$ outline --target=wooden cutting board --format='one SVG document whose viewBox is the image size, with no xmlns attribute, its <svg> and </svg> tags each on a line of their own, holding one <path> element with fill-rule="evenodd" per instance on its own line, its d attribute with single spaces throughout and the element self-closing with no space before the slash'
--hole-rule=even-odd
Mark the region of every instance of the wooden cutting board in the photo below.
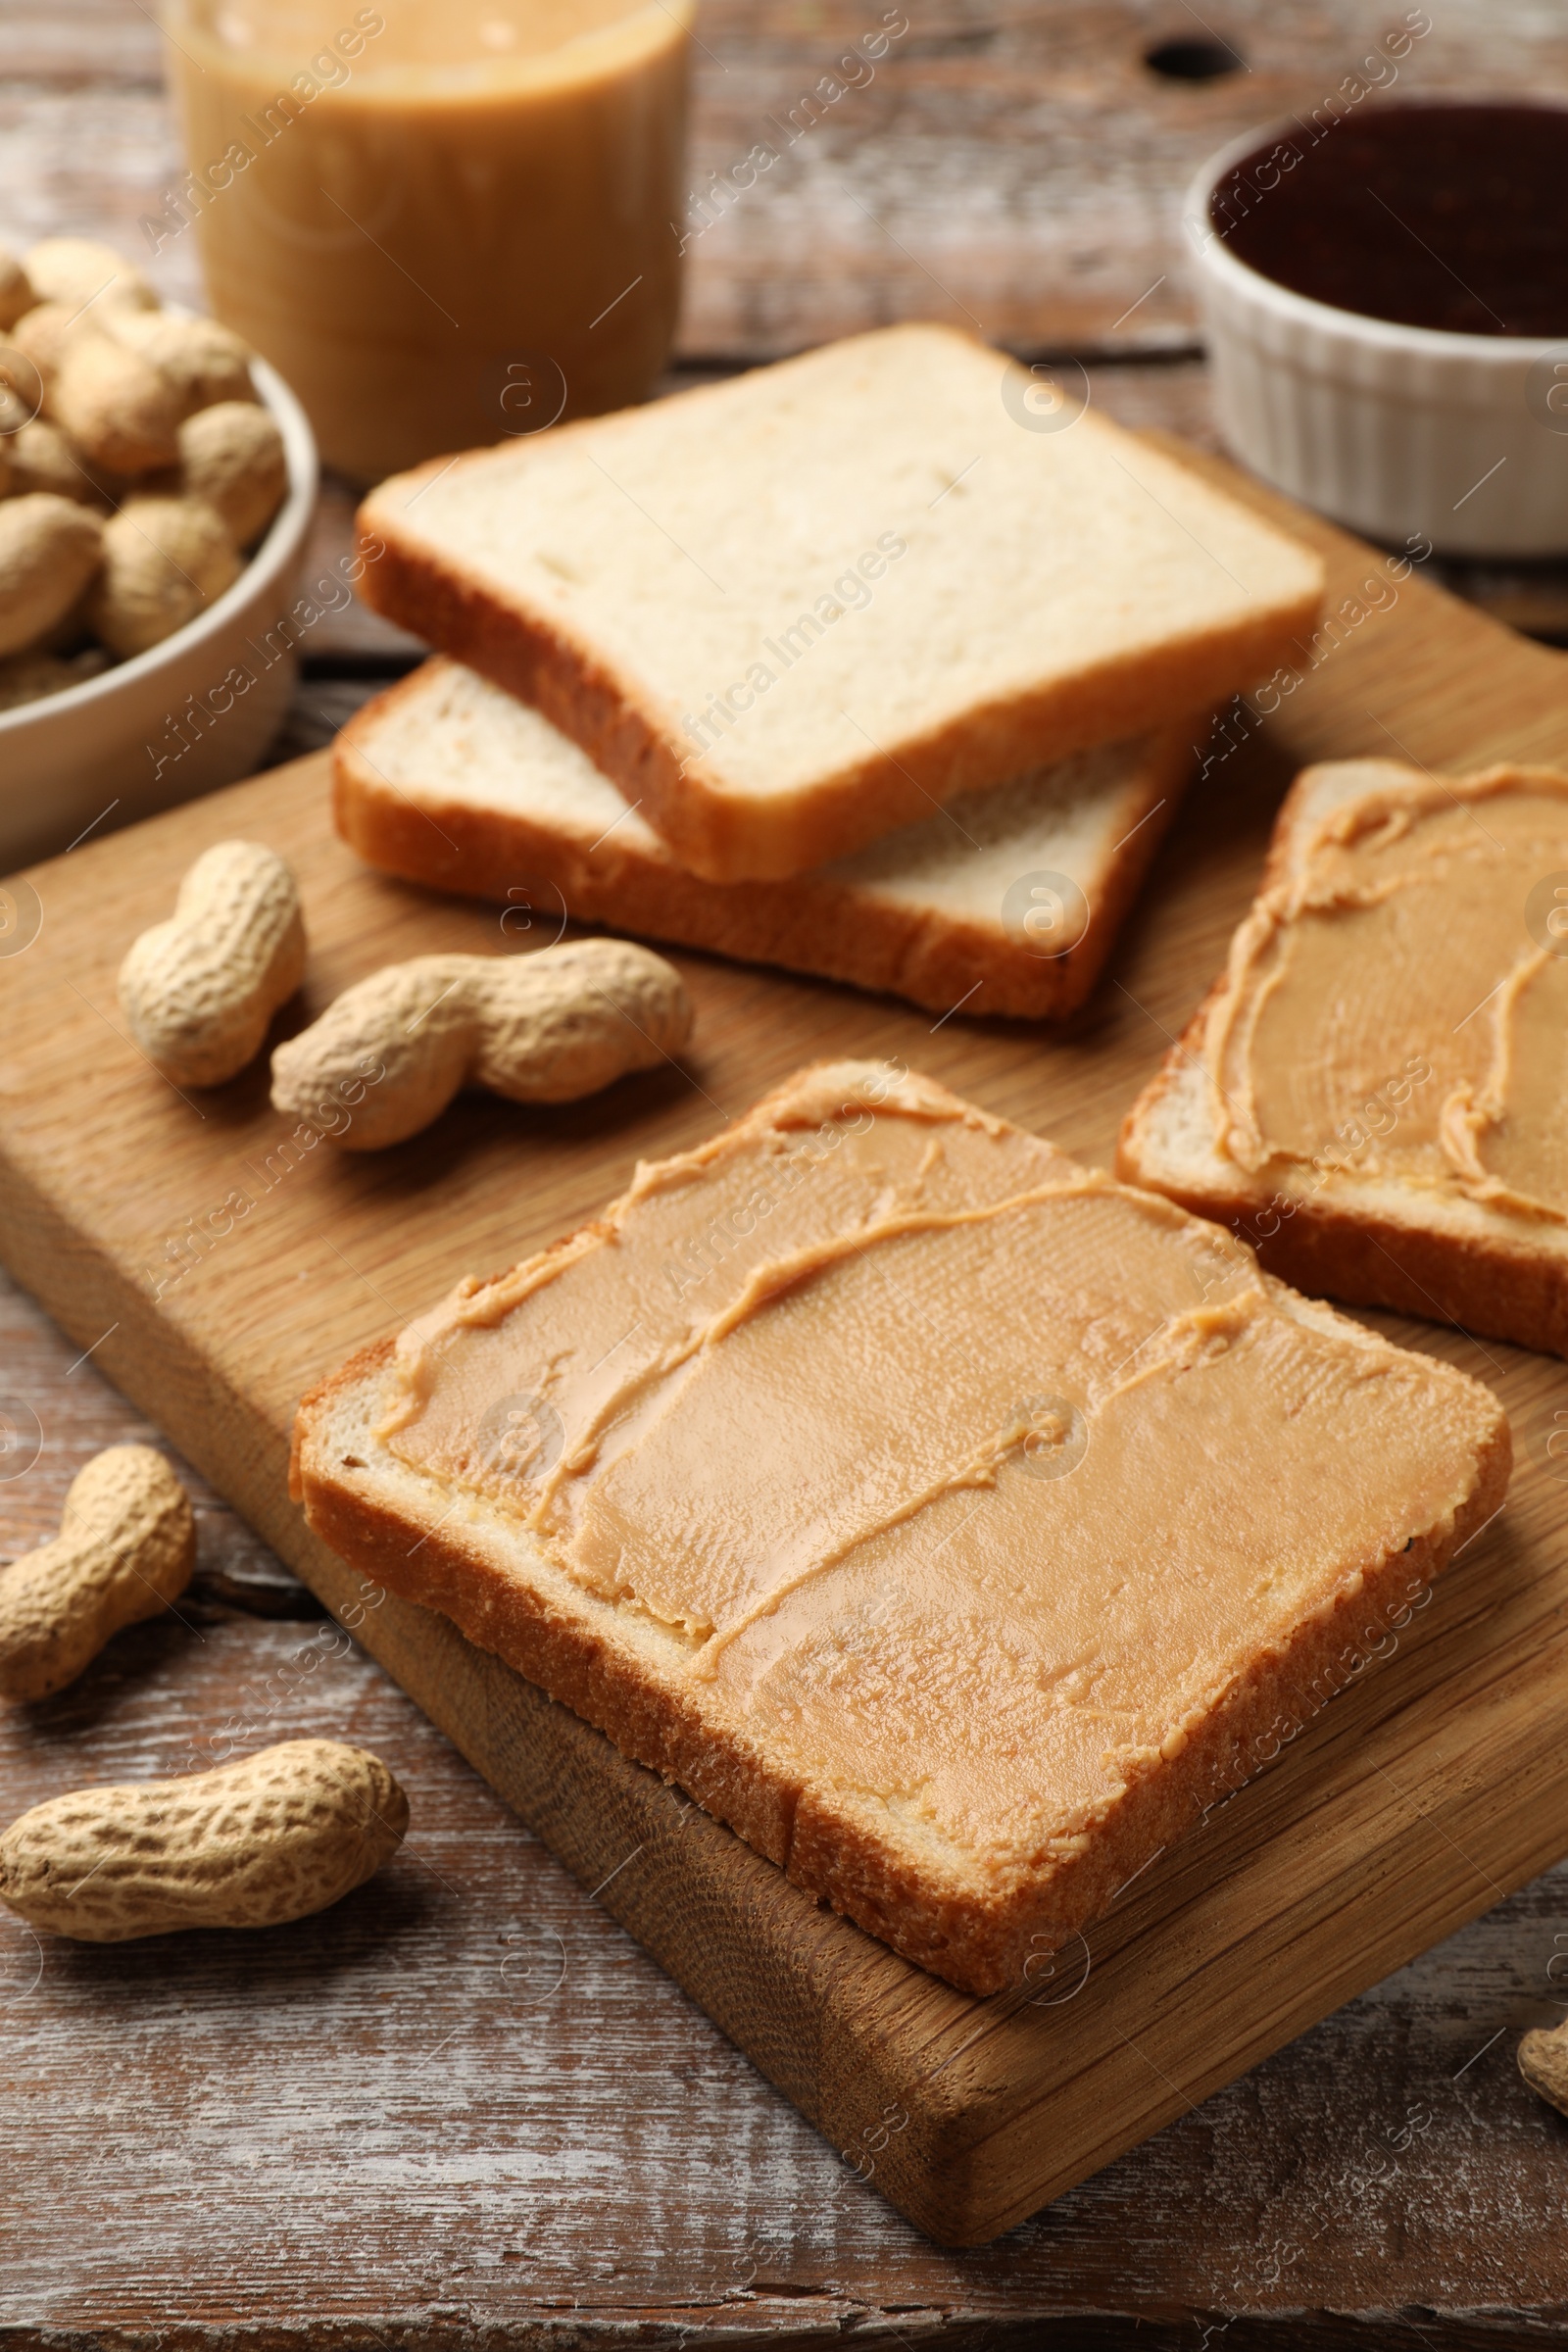
<svg viewBox="0 0 1568 2352">
<path fill-rule="evenodd" d="M 243 834 L 286 853 L 302 882 L 313 953 L 296 1027 L 377 963 L 432 950 L 526 950 L 555 927 L 426 894 L 364 871 L 330 832 L 325 759 L 305 760 L 30 870 L 0 907 L 0 1255 L 70 1334 L 338 1612 L 359 1586 L 305 1531 L 284 1491 L 289 1425 L 298 1394 L 360 1344 L 396 1329 L 465 1272 L 491 1272 L 574 1226 L 625 1183 L 634 1160 L 692 1146 L 803 1061 L 825 1054 L 900 1055 L 988 1106 L 1103 1163 L 1121 1114 L 1210 979 L 1252 890 L 1278 797 L 1307 759 L 1389 753 L 1451 771 L 1511 755 L 1568 762 L 1568 660 L 1516 639 L 1374 552 L 1203 465 L 1330 553 L 1335 614 L 1267 719 L 1238 712 L 1202 744 L 1207 760 L 1093 1003 L 1068 1034 L 949 1017 L 692 955 L 678 957 L 699 1008 L 689 1061 L 545 1114 L 466 1098 L 416 1143 L 374 1157 L 317 1151 L 288 1165 L 261 1065 L 218 1094 L 183 1097 L 129 1045 L 115 1001 L 115 969 L 133 933 L 169 911 L 179 872 L 211 841 Z M 1380 1327 L 1490 1380 L 1509 1405 L 1519 1459 L 1507 1510 L 1470 1545 L 1408 1627 L 1254 1783 L 1146 1870 L 1046 1983 L 988 2002 L 958 1994 L 810 1901 L 730 1834 L 430 1613 L 389 1599 L 364 1616 L 361 1639 L 533 1829 L 842 2151 L 847 2164 L 939 2240 L 977 2243 L 1004 2230 L 1568 1851 L 1568 1540 L 1564 1531 L 1568 1366 L 1437 1328 L 1378 1316 Z"/>
</svg>

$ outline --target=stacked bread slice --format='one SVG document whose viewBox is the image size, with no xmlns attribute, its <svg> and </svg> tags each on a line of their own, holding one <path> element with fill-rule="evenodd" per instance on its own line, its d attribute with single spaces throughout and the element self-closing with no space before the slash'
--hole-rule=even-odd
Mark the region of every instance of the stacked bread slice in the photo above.
<svg viewBox="0 0 1568 2352">
<path fill-rule="evenodd" d="M 575 914 L 897 990 L 945 1008 L 969 990 L 972 1010 L 1065 1011 L 1085 994 L 1180 789 L 1194 716 L 1277 663 L 1313 621 L 1323 583 L 1319 560 L 1193 474 L 1092 414 L 1054 406 L 1026 369 L 948 328 L 889 328 L 653 405 L 427 466 L 381 485 L 361 512 L 368 598 L 451 657 L 368 712 L 344 743 L 336 780 L 341 829 L 370 858 L 409 875 L 498 898 L 539 880 Z"/>
<path fill-rule="evenodd" d="M 580 749 L 535 710 L 463 665 L 438 658 L 365 708 L 339 736 L 334 759 L 335 818 L 341 835 L 368 863 L 416 881 L 508 904 L 513 932 L 572 917 L 901 995 L 930 1009 L 1043 1017 L 1070 1009 L 1088 991 L 1187 779 L 1190 730 L 1180 725 L 1080 754 L 956 801 L 814 872 L 779 880 L 715 883 L 690 873 Z"/>
</svg>

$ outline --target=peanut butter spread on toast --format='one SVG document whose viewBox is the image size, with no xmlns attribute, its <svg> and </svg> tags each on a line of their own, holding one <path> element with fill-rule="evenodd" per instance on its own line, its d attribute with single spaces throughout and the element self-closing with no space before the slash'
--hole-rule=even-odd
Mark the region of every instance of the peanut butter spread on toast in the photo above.
<svg viewBox="0 0 1568 2352">
<path fill-rule="evenodd" d="M 1300 1301 L 1261 1275 L 1249 1249 L 1164 1200 L 1127 1188 L 916 1076 L 848 1062 L 805 1072 L 700 1150 L 648 1165 L 597 1223 L 491 1282 L 466 1282 L 400 1341 L 380 1434 L 396 1458 L 512 1520 L 556 1570 L 658 1635 L 670 1669 L 782 1771 L 893 1810 L 972 1870 L 1070 1853 L 1141 1768 L 1178 1755 L 1211 1707 L 1379 1564 L 1462 1506 L 1495 1407 L 1476 1385 Z"/>
<path fill-rule="evenodd" d="M 1568 777 L 1543 769 L 1499 769 L 1452 783 L 1386 763 L 1367 763 L 1369 789 L 1311 821 L 1235 937 L 1226 985 L 1209 1015 L 1206 1055 L 1218 1152 L 1249 1172 L 1277 1171 L 1286 1192 L 1333 1190 L 1369 1177 L 1479 1201 L 1515 1220 L 1568 1221 Z"/>
</svg>

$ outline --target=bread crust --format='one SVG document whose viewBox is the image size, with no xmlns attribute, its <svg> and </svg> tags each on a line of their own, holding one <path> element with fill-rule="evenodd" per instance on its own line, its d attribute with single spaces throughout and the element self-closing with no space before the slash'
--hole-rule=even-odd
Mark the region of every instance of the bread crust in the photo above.
<svg viewBox="0 0 1568 2352">
<path fill-rule="evenodd" d="M 395 522 L 371 502 L 362 512 L 362 550 L 380 542 L 386 551 L 363 575 L 368 600 L 387 617 L 530 704 L 584 752 L 649 820 L 690 873 L 711 882 L 785 879 L 849 855 L 964 791 L 1167 722 L 1173 710 L 1217 704 L 1234 690 L 1237 677 L 1263 676 L 1289 657 L 1297 640 L 1316 623 L 1316 596 L 1240 632 L 1196 634 L 1146 659 L 1136 678 L 1110 663 L 976 712 L 890 753 L 873 751 L 797 793 L 760 802 L 731 792 L 666 730 L 630 679 L 622 678 L 555 621 L 486 588 L 400 536 Z"/>
<path fill-rule="evenodd" d="M 1167 727 L 1151 746 L 1145 789 L 1128 811 L 1128 833 L 1089 897 L 1091 919 L 1080 941 L 1056 957 L 1039 957 L 1001 928 L 882 897 L 820 873 L 770 882 L 710 883 L 612 835 L 587 856 L 578 840 L 528 817 L 426 793 L 416 801 L 388 783 L 361 744 L 420 690 L 418 670 L 362 708 L 338 735 L 332 756 L 333 815 L 338 835 L 368 863 L 412 881 L 506 905 L 510 889 L 541 884 L 559 893 L 564 913 L 644 936 L 898 995 L 931 1011 L 1039 1019 L 1067 1017 L 1086 1001 L 1111 953 L 1122 920 L 1180 804 L 1192 766 L 1191 726 Z"/>
<path fill-rule="evenodd" d="M 1568 1357 L 1568 1262 L 1544 1258 L 1522 1245 L 1458 1238 L 1373 1212 L 1301 1201 L 1268 1233 L 1272 1193 L 1224 1192 L 1173 1182 L 1139 1148 L 1137 1108 L 1123 1124 L 1115 1164 L 1123 1181 L 1159 1191 L 1193 1213 L 1224 1225 L 1255 1249 L 1266 1271 L 1304 1293 L 1453 1325 L 1469 1335 Z M 1146 1093 L 1139 1105 L 1146 1110 L 1154 1099 Z"/>
<path fill-rule="evenodd" d="M 1422 1221 L 1420 1199 L 1412 1193 L 1408 1219 L 1367 1202 L 1325 1195 L 1282 1200 L 1271 1182 L 1227 1164 L 1227 1182 L 1187 1182 L 1170 1170 L 1152 1135 L 1162 1103 L 1189 1065 L 1206 1069 L 1202 1054 L 1211 1014 L 1229 993 L 1228 972 L 1220 973 L 1120 1125 L 1114 1166 L 1122 1181 L 1161 1193 L 1196 1214 L 1225 1225 L 1255 1250 L 1265 1270 L 1302 1292 L 1454 1325 L 1468 1334 L 1568 1357 L 1568 1255 L 1532 1246 L 1524 1234 L 1490 1228 L 1467 1236 Z M 1307 771 L 1294 781 L 1279 810 L 1259 885 L 1260 897 L 1290 877 L 1296 832 L 1311 797 Z"/>
<path fill-rule="evenodd" d="M 737 791 L 675 728 L 639 683 L 550 612 L 471 577 L 410 528 L 405 513 L 435 480 L 458 469 L 497 464 L 497 452 L 484 450 L 429 461 L 372 491 L 360 509 L 361 592 L 378 612 L 529 703 L 580 748 L 646 816 L 689 871 L 710 881 L 778 879 L 827 863 L 924 814 L 930 805 L 1081 750 L 1166 723 L 1172 711 L 1213 705 L 1291 659 L 1298 640 L 1316 624 L 1322 580 L 1288 606 L 1229 626 L 1200 629 L 1141 653 L 1135 663 L 1113 659 L 976 709 L 889 750 L 875 746 L 793 792 L 760 798 Z M 602 432 L 605 419 L 588 418 L 552 428 L 551 443 Z M 677 396 L 690 403 L 726 398 L 730 387 L 715 383 Z M 984 352 L 989 348 L 955 328 L 943 330 Z"/>
<path fill-rule="evenodd" d="M 300 1403 L 289 1484 L 311 1526 L 337 1555 L 401 1597 L 443 1612 L 474 1641 L 608 1735 L 622 1752 L 675 1782 L 803 1887 L 920 1965 L 965 1990 L 985 1995 L 1038 1981 L 1043 1959 L 1107 1911 L 1126 1881 L 1264 1764 L 1372 1661 L 1427 1584 L 1501 1504 L 1511 1465 L 1510 1432 L 1500 1409 L 1478 1457 L 1474 1483 L 1453 1517 L 1417 1532 L 1406 1544 L 1347 1567 L 1331 1599 L 1300 1624 L 1281 1650 L 1256 1656 L 1175 1757 L 1155 1756 L 1134 1771 L 1075 1852 L 991 1876 L 913 1861 L 880 1827 L 872 1807 L 828 1798 L 777 1774 L 727 1722 L 705 1720 L 692 1695 L 654 1681 L 609 1605 L 564 1590 L 554 1599 L 518 1557 L 451 1527 L 445 1491 L 429 1481 L 429 1508 L 416 1519 L 377 1494 L 374 1468 L 334 1459 L 328 1436 L 337 1410 L 380 1389 L 395 1344 L 386 1341 L 360 1353 Z"/>
</svg>

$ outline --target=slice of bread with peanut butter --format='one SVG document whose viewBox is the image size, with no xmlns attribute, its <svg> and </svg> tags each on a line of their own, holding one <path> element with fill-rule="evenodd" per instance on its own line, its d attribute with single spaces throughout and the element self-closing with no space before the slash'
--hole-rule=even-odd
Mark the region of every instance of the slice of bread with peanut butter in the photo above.
<svg viewBox="0 0 1568 2352">
<path fill-rule="evenodd" d="M 982 1994 L 1018 1984 L 1344 1685 L 1346 1645 L 1383 1635 L 1500 1502 L 1511 1459 L 1506 1417 L 1488 1389 L 1264 1278 L 1247 1248 L 1156 1196 L 1134 1191 L 896 1065 L 845 1062 L 804 1070 L 702 1148 L 638 1169 L 622 1197 L 569 1239 L 489 1281 L 466 1280 L 396 1341 L 366 1349 L 301 1404 L 293 1488 L 324 1542 L 389 1590 L 434 1608 L 690 1793 L 808 1889 L 951 1983 Z"/>
<path fill-rule="evenodd" d="M 362 708 L 333 745 L 334 816 L 340 835 L 370 863 L 413 880 L 503 903 L 511 932 L 567 916 L 901 995 L 934 1012 L 1060 1018 L 1089 995 L 1193 768 L 1192 723 L 1087 752 L 954 802 L 832 865 L 775 882 L 711 883 L 689 873 L 578 748 L 532 709 L 461 664 L 437 658 Z"/>
<path fill-rule="evenodd" d="M 1451 1322 L 1485 1336 L 1568 1355 L 1568 775 L 1541 768 L 1500 766 L 1470 777 L 1442 778 L 1403 763 L 1374 760 L 1327 763 L 1304 770 L 1283 805 L 1260 895 L 1233 940 L 1228 966 L 1123 1125 L 1118 1171 L 1238 1230 L 1280 1276 L 1318 1293 Z"/>
<path fill-rule="evenodd" d="M 1058 395 L 1005 356 L 947 327 L 910 323 L 856 337 L 718 384 L 424 466 L 380 484 L 360 511 L 368 561 L 360 590 L 378 610 L 533 705 L 583 749 L 691 872 L 712 881 L 782 878 L 846 855 L 960 795 L 1215 704 L 1285 660 L 1313 625 L 1324 581 L 1320 558 L 1164 454 Z"/>
</svg>

